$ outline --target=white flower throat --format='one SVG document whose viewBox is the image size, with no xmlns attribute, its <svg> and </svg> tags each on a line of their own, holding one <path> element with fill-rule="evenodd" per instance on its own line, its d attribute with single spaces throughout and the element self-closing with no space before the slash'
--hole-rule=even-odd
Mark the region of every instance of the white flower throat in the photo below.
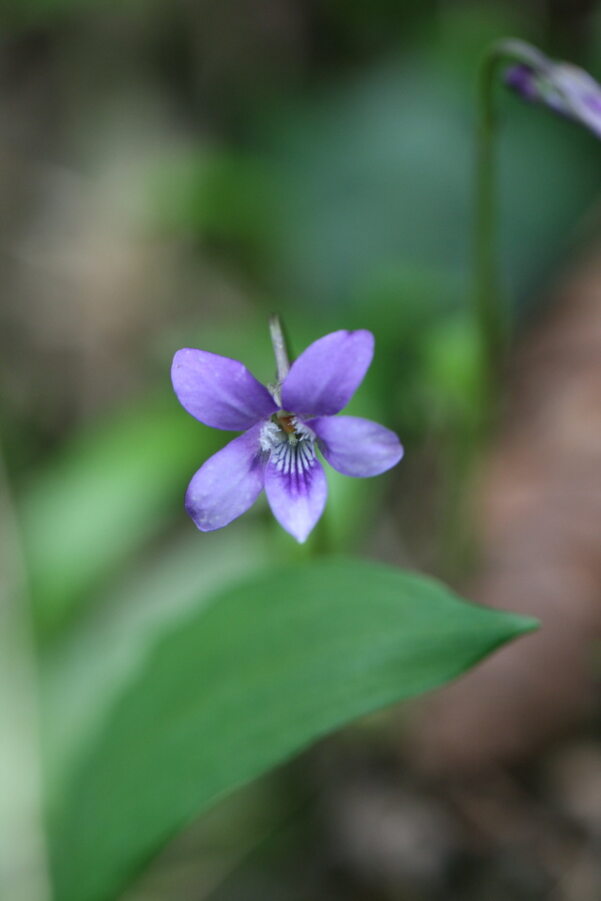
<svg viewBox="0 0 601 901">
<path fill-rule="evenodd" d="M 280 410 L 275 414 L 263 425 L 260 435 L 260 447 L 282 474 L 302 474 L 310 469 L 315 458 L 315 434 L 307 425 L 303 423 L 293 414 Z"/>
</svg>

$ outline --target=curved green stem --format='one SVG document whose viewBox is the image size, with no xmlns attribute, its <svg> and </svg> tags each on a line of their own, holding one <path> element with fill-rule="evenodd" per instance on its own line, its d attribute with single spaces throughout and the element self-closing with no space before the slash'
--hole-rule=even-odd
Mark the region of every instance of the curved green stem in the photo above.
<svg viewBox="0 0 601 901">
<path fill-rule="evenodd" d="M 502 59 L 510 59 L 534 67 L 539 71 L 549 66 L 546 57 L 533 47 L 518 39 L 504 39 L 494 43 L 484 56 L 479 75 L 476 168 L 476 190 L 474 224 L 474 290 L 473 294 L 474 314 L 479 343 L 481 369 L 483 376 L 483 395 L 487 419 L 496 405 L 507 346 L 509 332 L 507 311 L 502 299 L 498 260 L 498 229 L 497 182 L 495 144 L 497 129 L 494 91 L 497 68 Z"/>
</svg>

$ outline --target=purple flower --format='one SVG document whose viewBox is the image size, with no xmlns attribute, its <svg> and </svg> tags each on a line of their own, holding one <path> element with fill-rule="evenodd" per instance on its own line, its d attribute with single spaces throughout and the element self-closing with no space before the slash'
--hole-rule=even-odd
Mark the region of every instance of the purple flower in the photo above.
<svg viewBox="0 0 601 901">
<path fill-rule="evenodd" d="M 525 63 L 514 65 L 507 69 L 504 76 L 505 83 L 523 98 L 531 102 L 541 103 L 554 111 L 587 127 L 601 138 L 601 86 L 586 71 L 566 63 L 556 63 L 536 51 L 537 64 L 530 65 Z"/>
<path fill-rule="evenodd" d="M 171 376 L 177 398 L 188 413 L 210 427 L 245 432 L 228 443 L 224 448 L 208 459 L 192 478 L 186 494 L 185 507 L 197 526 L 202 532 L 222 528 L 248 510 L 264 488 L 275 519 L 300 542 L 304 542 L 323 512 L 327 495 L 326 476 L 317 455 L 318 449 L 333 468 L 349 476 L 366 477 L 381 474 L 398 463 L 404 452 L 395 433 L 375 422 L 352 416 L 335 416 L 349 401 L 364 378 L 373 356 L 374 339 L 370 331 L 337 331 L 315 341 L 295 361 L 281 382 L 269 389 L 258 382 L 241 362 L 198 349 L 184 348 L 175 354 Z"/>
</svg>

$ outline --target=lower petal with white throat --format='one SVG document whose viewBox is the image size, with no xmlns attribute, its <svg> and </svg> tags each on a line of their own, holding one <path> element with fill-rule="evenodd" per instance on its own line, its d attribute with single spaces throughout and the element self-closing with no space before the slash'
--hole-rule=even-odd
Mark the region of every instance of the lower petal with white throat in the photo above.
<svg viewBox="0 0 601 901">
<path fill-rule="evenodd" d="M 315 432 L 293 414 L 281 410 L 262 426 L 260 442 L 265 461 L 265 490 L 272 512 L 282 527 L 300 542 L 304 542 L 323 512 L 327 496 L 327 481 L 322 466 L 316 458 Z"/>
<path fill-rule="evenodd" d="M 301 543 L 305 541 L 323 512 L 327 497 L 327 482 L 323 468 L 311 448 L 311 458 L 304 457 L 302 451 L 285 454 L 279 459 L 273 456 L 265 466 L 265 491 L 272 512 L 282 527 Z"/>
</svg>

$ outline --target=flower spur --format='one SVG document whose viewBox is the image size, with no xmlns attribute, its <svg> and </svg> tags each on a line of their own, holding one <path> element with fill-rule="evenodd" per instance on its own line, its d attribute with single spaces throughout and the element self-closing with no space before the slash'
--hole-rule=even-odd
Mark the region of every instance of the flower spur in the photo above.
<svg viewBox="0 0 601 901">
<path fill-rule="evenodd" d="M 207 460 L 191 479 L 186 495 L 185 508 L 200 531 L 221 529 L 248 510 L 264 489 L 274 517 L 298 542 L 304 542 L 323 512 L 327 496 L 327 480 L 316 450 L 340 473 L 358 478 L 379 475 L 397 464 L 404 453 L 396 433 L 376 423 L 353 416 L 336 416 L 348 403 L 367 372 L 373 356 L 374 339 L 370 331 L 335 331 L 313 342 L 288 368 L 283 341 L 274 340 L 279 376 L 278 384 L 267 389 L 238 361 L 199 349 L 185 348 L 176 352 L 171 370 L 174 391 L 185 410 L 206 425 L 224 430 L 245 431 Z"/>
</svg>

